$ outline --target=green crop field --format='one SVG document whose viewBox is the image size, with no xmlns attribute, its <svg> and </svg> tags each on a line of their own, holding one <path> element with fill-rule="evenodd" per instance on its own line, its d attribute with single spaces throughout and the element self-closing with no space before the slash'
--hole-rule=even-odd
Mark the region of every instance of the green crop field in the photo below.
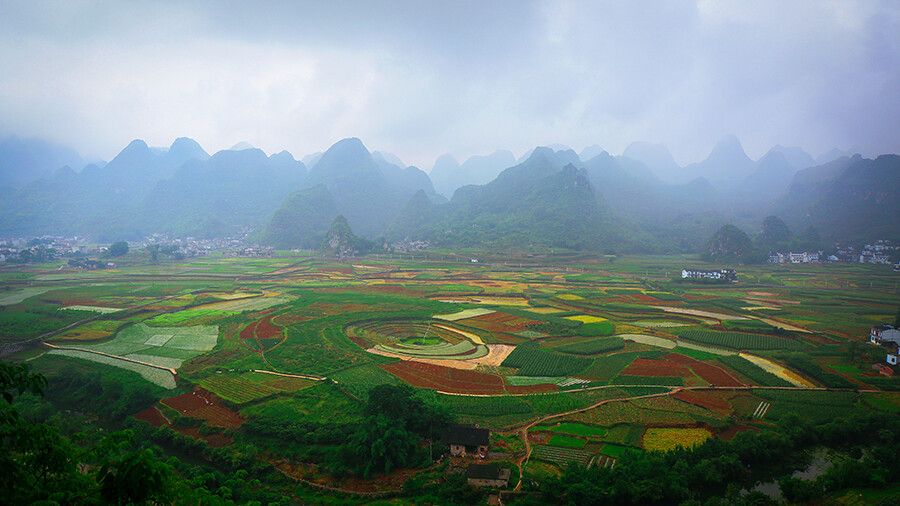
<svg viewBox="0 0 900 506">
<path fill-rule="evenodd" d="M 773 336 L 727 331 L 686 330 L 678 333 L 679 337 L 701 343 L 717 346 L 721 346 L 737 350 L 806 350 L 809 346 L 802 342 L 795 339 L 782 338 Z"/>
<path fill-rule="evenodd" d="M 610 337 L 612 338 L 594 339 L 565 345 L 556 347 L 555 350 L 559 352 L 577 355 L 592 355 L 610 352 L 616 350 L 624 348 L 624 340 L 620 337 Z"/>
<path fill-rule="evenodd" d="M 537 426 L 533 428 L 536 430 L 544 430 L 562 434 L 581 436 L 593 438 L 601 438 L 608 435 L 609 431 L 604 428 L 594 427 L 581 424 L 569 423 L 562 423 L 552 426 Z"/>
<path fill-rule="evenodd" d="M 395 385 L 403 383 L 400 379 L 375 365 L 367 364 L 346 369 L 331 375 L 329 377 L 343 387 L 348 389 L 353 395 L 365 399 L 368 395 L 368 391 L 377 386 L 385 384 Z"/>
<path fill-rule="evenodd" d="M 570 462 L 576 462 L 586 465 L 589 460 L 595 453 L 574 448 L 543 445 L 535 445 L 532 450 L 532 458 L 551 462 L 562 466 Z"/>
<path fill-rule="evenodd" d="M 558 435 L 554 435 L 550 437 L 549 442 L 550 445 L 555 446 L 569 448 L 583 448 L 587 442 L 583 439 L 572 437 Z"/>
<path fill-rule="evenodd" d="M 519 345 L 501 364 L 505 367 L 519 368 L 518 376 L 565 376 L 574 375 L 587 368 L 593 363 L 593 359 L 558 354 L 538 347 L 536 342 L 528 342 Z"/>
</svg>

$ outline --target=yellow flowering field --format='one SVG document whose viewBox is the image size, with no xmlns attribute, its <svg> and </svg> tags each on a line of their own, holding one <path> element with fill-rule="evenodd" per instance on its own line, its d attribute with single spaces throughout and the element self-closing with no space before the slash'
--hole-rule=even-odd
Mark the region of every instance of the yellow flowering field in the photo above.
<svg viewBox="0 0 900 506">
<path fill-rule="evenodd" d="M 579 315 L 575 316 L 566 317 L 566 319 L 583 322 L 584 323 L 594 323 L 606 321 L 608 319 L 600 317 L 588 315 Z"/>
<path fill-rule="evenodd" d="M 703 442 L 712 435 L 708 430 L 701 428 L 648 428 L 644 433 L 642 446 L 645 450 L 652 451 L 668 451 L 676 448 L 682 446 L 687 448 L 695 446 Z"/>
</svg>

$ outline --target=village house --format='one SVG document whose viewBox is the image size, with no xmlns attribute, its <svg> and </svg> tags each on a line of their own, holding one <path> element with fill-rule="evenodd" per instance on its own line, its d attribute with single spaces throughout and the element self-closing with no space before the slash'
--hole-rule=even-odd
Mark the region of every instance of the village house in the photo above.
<svg viewBox="0 0 900 506">
<path fill-rule="evenodd" d="M 885 343 L 891 343 L 900 344 L 900 330 L 895 329 L 892 325 L 881 325 L 880 326 L 872 327 L 870 331 L 870 343 L 881 345 Z"/>
<path fill-rule="evenodd" d="M 478 428 L 470 425 L 458 425 L 450 428 L 446 438 L 452 456 L 460 456 L 477 455 L 483 457 L 487 454 L 490 437 L 490 430 Z"/>
<path fill-rule="evenodd" d="M 689 269 L 682 269 L 682 279 L 707 279 L 720 280 L 737 281 L 736 272 L 732 269 L 708 270 Z"/>
<path fill-rule="evenodd" d="M 786 263 L 811 263 L 819 262 L 824 253 L 820 251 L 814 251 L 810 252 L 805 252 L 795 253 L 791 252 L 787 253 L 775 252 L 770 252 L 767 259 L 767 263 L 777 263 L 781 264 Z M 833 256 L 835 262 L 838 258 Z"/>
<path fill-rule="evenodd" d="M 469 484 L 473 486 L 482 487 L 507 487 L 511 472 L 510 468 L 501 468 L 495 464 L 471 464 L 466 471 L 466 477 Z"/>
<path fill-rule="evenodd" d="M 894 366 L 898 365 L 898 354 L 899 353 L 896 352 L 892 353 L 887 353 L 886 360 L 887 363 Z"/>
</svg>

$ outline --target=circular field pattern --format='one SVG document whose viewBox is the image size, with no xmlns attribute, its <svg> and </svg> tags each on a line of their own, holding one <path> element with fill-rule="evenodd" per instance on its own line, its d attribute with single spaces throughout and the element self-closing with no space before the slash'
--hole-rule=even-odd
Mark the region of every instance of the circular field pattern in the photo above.
<svg viewBox="0 0 900 506">
<path fill-rule="evenodd" d="M 451 360 L 467 360 L 485 357 L 490 352 L 478 336 L 466 331 L 456 329 L 443 321 L 439 324 L 428 321 L 409 319 L 393 319 L 361 322 L 345 326 L 345 333 L 355 342 L 373 352 L 408 358 Z"/>
</svg>

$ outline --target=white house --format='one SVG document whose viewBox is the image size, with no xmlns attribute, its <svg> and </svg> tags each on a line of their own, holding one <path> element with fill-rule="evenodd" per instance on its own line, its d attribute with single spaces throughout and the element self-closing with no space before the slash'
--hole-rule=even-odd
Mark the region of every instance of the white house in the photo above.
<svg viewBox="0 0 900 506">
<path fill-rule="evenodd" d="M 894 353 L 888 353 L 886 359 L 887 363 L 891 365 L 898 365 L 898 354 Z"/>
<path fill-rule="evenodd" d="M 708 270 L 689 269 L 682 269 L 682 278 L 685 279 L 691 278 L 696 279 L 713 279 L 718 280 L 722 279 L 732 281 L 737 281 L 737 277 L 735 271 L 732 269 Z"/>
<path fill-rule="evenodd" d="M 891 342 L 900 344 L 900 330 L 895 329 L 892 325 L 882 325 L 880 326 L 872 327 L 870 331 L 870 341 L 874 344 L 882 344 L 887 342 Z"/>
</svg>

